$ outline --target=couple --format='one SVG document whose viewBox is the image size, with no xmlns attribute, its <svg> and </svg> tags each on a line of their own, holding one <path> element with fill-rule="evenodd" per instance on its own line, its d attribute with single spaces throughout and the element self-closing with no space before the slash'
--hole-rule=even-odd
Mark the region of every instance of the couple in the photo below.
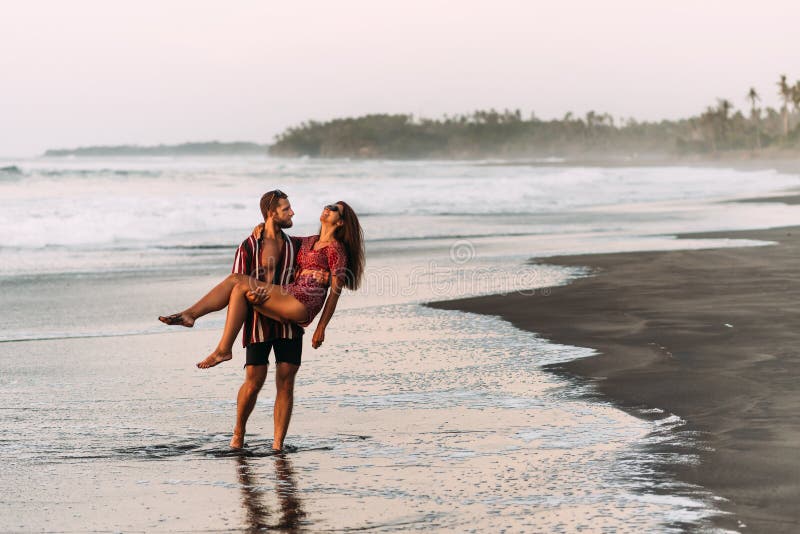
<svg viewBox="0 0 800 534">
<path fill-rule="evenodd" d="M 192 327 L 195 319 L 228 306 L 226 322 L 220 342 L 212 353 L 196 365 L 200 368 L 209 368 L 232 358 L 232 347 L 240 329 L 244 328 L 243 343 L 246 348 L 245 379 L 238 393 L 236 422 L 230 444 L 232 448 L 243 448 L 247 421 L 256 404 L 257 396 L 267 376 L 269 351 L 274 349 L 276 364 L 276 396 L 274 408 L 274 432 L 273 449 L 282 450 L 292 411 L 294 379 L 301 363 L 303 327 L 308 326 L 321 310 L 322 314 L 312 339 L 312 346 L 316 349 L 324 342 L 326 327 L 333 315 L 342 289 L 358 289 L 364 269 L 363 232 L 355 213 L 347 203 L 341 201 L 324 207 L 319 219 L 321 224 L 319 234 L 302 238 L 287 236 L 282 230 L 292 226 L 293 211 L 287 195 L 278 189 L 261 196 L 260 207 L 264 220 L 240 246 L 236 253 L 232 273 L 196 303 L 182 312 L 158 318 L 166 324 Z"/>
</svg>

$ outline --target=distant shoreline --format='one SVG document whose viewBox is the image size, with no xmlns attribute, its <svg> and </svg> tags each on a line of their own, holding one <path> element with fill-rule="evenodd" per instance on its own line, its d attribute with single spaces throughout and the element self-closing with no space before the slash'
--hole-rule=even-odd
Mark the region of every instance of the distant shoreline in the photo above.
<svg viewBox="0 0 800 534">
<path fill-rule="evenodd" d="M 191 142 L 168 145 L 163 144 L 147 146 L 133 145 L 95 146 L 80 147 L 71 149 L 47 149 L 42 157 L 82 157 L 129 156 L 139 157 L 166 156 L 236 155 L 268 155 L 268 145 L 246 142 L 225 142 L 211 141 L 209 142 Z"/>
<path fill-rule="evenodd" d="M 49 149 L 42 155 L 46 157 L 73 156 L 171 156 L 196 155 L 268 155 L 276 157 L 369 160 L 520 160 L 561 158 L 572 161 L 630 162 L 681 159 L 712 161 L 720 159 L 800 159 L 800 108 L 789 109 L 787 100 L 781 110 L 752 108 L 747 116 L 726 100 L 719 100 L 717 107 L 710 107 L 699 116 L 655 122 L 640 122 L 632 118 L 618 120 L 606 113 L 588 112 L 584 118 L 568 113 L 561 119 L 542 120 L 532 113 L 525 118 L 520 110 L 477 110 L 471 113 L 433 119 L 404 114 L 372 114 L 321 121 L 311 120 L 287 128 L 276 136 L 270 145 L 245 141 L 229 142 L 211 141 L 149 146 L 126 145 Z M 800 81 L 794 90 L 800 97 Z"/>
<path fill-rule="evenodd" d="M 726 164 L 741 163 L 758 166 L 762 163 L 787 162 L 797 162 L 800 168 L 800 150 L 753 150 L 726 151 L 716 154 L 690 154 L 681 155 L 658 152 L 643 154 L 614 151 L 592 151 L 545 155 L 511 156 L 500 154 L 457 157 L 394 157 L 346 156 L 308 157 L 312 159 L 339 159 L 405 161 L 472 161 L 484 165 L 570 166 L 575 164 L 597 166 L 643 166 L 685 164 Z M 131 156 L 135 157 L 168 156 L 242 155 L 260 155 L 296 159 L 305 157 L 269 154 L 270 145 L 251 142 L 227 142 L 211 141 L 206 142 L 190 142 L 175 144 L 143 145 L 95 145 L 71 148 L 48 149 L 39 157 L 104 157 Z"/>
<path fill-rule="evenodd" d="M 492 157 L 454 158 L 387 158 L 361 157 L 349 158 L 344 156 L 308 159 L 351 159 L 355 161 L 461 161 L 479 166 L 571 167 L 578 166 L 603 167 L 655 167 L 678 166 L 703 167 L 727 167 L 743 171 L 770 170 L 787 173 L 800 174 L 800 151 L 784 150 L 766 150 L 758 151 L 743 150 L 714 154 L 673 155 L 665 154 L 628 154 L 611 152 L 556 155 L 541 157 L 504 157 L 500 155 Z M 189 142 L 180 144 L 143 146 L 138 145 L 90 146 L 71 149 L 49 149 L 40 157 L 183 157 L 224 156 L 269 156 L 269 145 L 250 142 L 212 142 Z M 9 167 L 0 168 L 0 172 L 13 170 Z M 298 159 L 302 157 L 295 156 L 289 159 Z"/>
</svg>

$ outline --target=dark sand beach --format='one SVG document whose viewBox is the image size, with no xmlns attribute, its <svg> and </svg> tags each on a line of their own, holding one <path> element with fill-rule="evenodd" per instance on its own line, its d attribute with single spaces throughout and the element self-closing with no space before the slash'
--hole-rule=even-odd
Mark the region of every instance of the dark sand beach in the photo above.
<svg viewBox="0 0 800 534">
<path fill-rule="evenodd" d="M 770 230 L 690 234 L 690 238 L 736 238 L 775 241 L 776 245 L 705 250 L 605 254 L 546 258 L 541 263 L 590 267 L 594 275 L 533 295 L 499 295 L 431 304 L 435 307 L 501 316 L 518 327 L 558 343 L 589 347 L 599 351 L 595 356 L 549 367 L 550 371 L 593 382 L 599 394 L 636 414 L 642 408 L 660 408 L 687 420 L 687 428 L 698 431 L 707 445 L 698 451 L 700 462 L 679 468 L 674 474 L 682 481 L 703 486 L 727 500 L 718 506 L 731 514 L 717 519 L 718 526 L 748 532 L 800 532 L 800 387 L 800 273 L 796 267 L 800 252 L 800 226 Z"/>
</svg>

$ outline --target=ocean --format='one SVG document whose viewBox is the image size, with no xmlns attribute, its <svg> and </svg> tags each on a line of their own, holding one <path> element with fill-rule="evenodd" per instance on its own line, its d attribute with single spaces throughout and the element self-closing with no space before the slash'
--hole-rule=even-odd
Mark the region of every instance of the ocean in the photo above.
<svg viewBox="0 0 800 534">
<path fill-rule="evenodd" d="M 797 206 L 730 202 L 799 187 L 800 178 L 775 172 L 693 167 L 575 167 L 559 161 L 400 162 L 254 158 L 40 158 L 0 161 L 0 428 L 0 531 L 255 530 L 419 530 L 666 531 L 703 527 L 716 512 L 714 494 L 672 481 L 663 465 L 693 463 L 703 437 L 684 430 L 680 418 L 657 410 L 635 417 L 588 396 L 585 385 L 544 373 L 542 365 L 592 355 L 591 349 L 556 345 L 495 318 L 426 308 L 424 302 L 476 295 L 522 291 L 546 302 L 549 288 L 589 273 L 527 260 L 555 255 L 767 244 L 723 239 L 675 239 L 679 233 L 781 226 L 800 223 Z M 186 307 L 229 272 L 236 247 L 260 220 L 259 197 L 275 187 L 288 193 L 296 214 L 292 235 L 313 235 L 322 206 L 342 199 L 354 207 L 365 230 L 368 266 L 363 288 L 343 295 L 321 350 L 306 344 L 296 389 L 295 414 L 287 441 L 293 451 L 282 458 L 269 455 L 273 387 L 268 381 L 249 425 L 249 456 L 231 456 L 227 450 L 244 352 L 237 346 L 233 361 L 203 372 L 193 366 L 214 347 L 225 313 L 202 318 L 192 330 L 167 328 L 155 318 Z M 655 457 L 649 445 L 668 442 L 675 454 Z"/>
</svg>

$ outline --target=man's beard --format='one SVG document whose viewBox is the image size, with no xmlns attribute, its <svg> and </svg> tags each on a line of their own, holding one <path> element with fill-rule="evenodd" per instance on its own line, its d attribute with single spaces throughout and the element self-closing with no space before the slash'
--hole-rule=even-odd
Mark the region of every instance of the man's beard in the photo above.
<svg viewBox="0 0 800 534">
<path fill-rule="evenodd" d="M 283 229 L 287 229 L 292 227 L 293 226 L 293 222 L 290 218 L 289 220 L 276 221 L 277 224 L 279 228 Z"/>
</svg>

